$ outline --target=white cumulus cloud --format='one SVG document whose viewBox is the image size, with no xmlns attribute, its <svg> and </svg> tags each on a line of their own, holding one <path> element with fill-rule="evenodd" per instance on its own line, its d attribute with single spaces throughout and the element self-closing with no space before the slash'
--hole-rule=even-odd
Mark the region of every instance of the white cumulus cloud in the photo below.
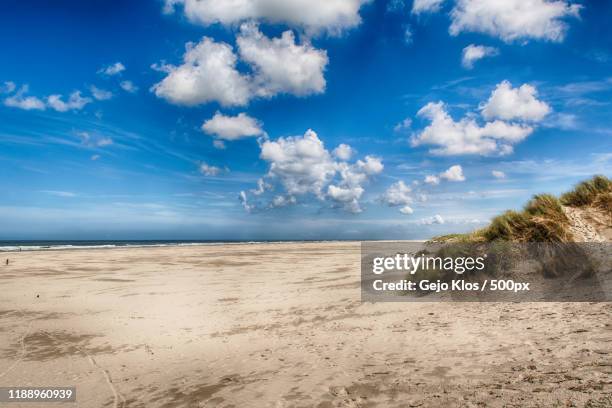
<svg viewBox="0 0 612 408">
<path fill-rule="evenodd" d="M 535 87 L 528 84 L 524 84 L 517 88 L 513 88 L 509 81 L 503 81 L 498 84 L 488 100 L 481 110 L 483 117 L 488 120 L 496 118 L 504 120 L 508 120 L 541 121 L 551 110 L 550 106 L 546 103 L 537 99 L 537 91 Z"/>
<path fill-rule="evenodd" d="M 46 107 L 45 103 L 37 97 L 27 95 L 29 89 L 28 85 L 23 85 L 16 93 L 8 97 L 4 100 L 4 104 L 9 107 L 19 108 L 25 110 L 44 110 Z M 14 85 L 12 87 L 8 87 L 12 89 L 11 92 L 15 89 Z"/>
<path fill-rule="evenodd" d="M 125 91 L 130 93 L 134 93 L 138 91 L 138 88 L 132 81 L 128 80 L 123 80 L 125 81 L 121 81 L 119 85 Z"/>
<path fill-rule="evenodd" d="M 356 172 L 361 172 L 368 176 L 379 174 L 383 171 L 384 167 L 380 158 L 373 156 L 369 155 L 365 157 L 365 161 L 358 160 L 354 166 L 357 169 L 352 171 Z"/>
<path fill-rule="evenodd" d="M 237 40 L 238 55 L 231 46 L 205 37 L 197 44 L 187 43 L 182 65 L 177 66 L 166 64 L 155 64 L 151 67 L 167 74 L 163 80 L 152 87 L 152 91 L 158 96 L 173 104 L 191 106 L 215 102 L 225 106 L 243 106 L 249 103 L 253 98 L 272 97 L 278 94 L 289 94 L 299 96 L 305 96 L 324 92 L 326 85 L 324 74 L 328 61 L 326 51 L 314 48 L 308 41 L 298 45 L 292 31 L 286 31 L 277 38 L 269 38 L 260 32 L 258 26 L 253 23 L 245 23 L 241 27 Z M 240 72 L 236 65 L 242 61 L 248 68 L 247 72 Z"/>
<path fill-rule="evenodd" d="M 212 135 L 221 140 L 231 141 L 249 137 L 255 137 L 263 135 L 264 133 L 260 123 L 255 119 L 249 116 L 245 113 L 240 113 L 235 116 L 228 116 L 224 115 L 217 111 L 212 118 L 204 122 L 201 129 L 206 133 Z"/>
<path fill-rule="evenodd" d="M 339 172 L 340 178 L 338 185 L 330 185 L 328 188 L 328 196 L 333 200 L 342 204 L 343 208 L 348 211 L 354 213 L 358 213 L 362 211 L 359 200 L 364 191 L 362 185 L 372 177 L 383 172 L 384 166 L 381 159 L 377 157 L 368 155 L 362 160 L 358 160 L 353 164 L 349 164 L 345 162 L 335 163 Z"/>
<path fill-rule="evenodd" d="M 166 64 L 156 68 L 168 74 L 163 80 L 152 87 L 155 94 L 173 104 L 192 106 L 216 101 L 225 106 L 245 105 L 251 97 L 249 78 L 238 71 L 236 67 L 238 60 L 231 46 L 225 43 L 218 43 L 205 36 L 198 44 L 187 43 L 185 52 L 183 56 L 183 64 L 176 66 Z"/>
<path fill-rule="evenodd" d="M 269 38 L 262 34 L 254 23 L 242 24 L 240 33 L 236 40 L 241 59 L 249 64 L 254 70 L 253 83 L 254 91 L 257 95 L 267 97 L 282 93 L 287 93 L 299 96 L 303 96 L 324 92 L 326 84 L 324 73 L 328 60 L 326 51 L 316 49 L 308 43 L 297 45 L 292 31 L 284 31 L 279 38 Z"/>
<path fill-rule="evenodd" d="M 424 181 L 426 184 L 437 185 L 440 183 L 440 179 L 438 176 L 434 175 L 426 175 L 424 179 Z"/>
<path fill-rule="evenodd" d="M 270 184 L 266 183 L 264 179 L 263 178 L 259 178 L 257 182 L 257 188 L 255 189 L 249 190 L 255 195 L 259 195 L 263 194 L 266 190 L 270 190 L 272 187 Z"/>
<path fill-rule="evenodd" d="M 494 170 L 491 172 L 493 177 L 497 179 L 502 179 L 506 178 L 506 174 L 504 172 L 496 170 Z"/>
<path fill-rule="evenodd" d="M 351 158 L 345 153 L 353 149 L 347 145 L 340 150 L 339 158 L 337 149 L 334 155 L 326 149 L 323 143 L 314 131 L 308 130 L 303 136 L 283 137 L 273 140 L 264 139 L 260 140 L 261 153 L 260 157 L 269 163 L 269 169 L 264 178 L 258 180 L 257 189 L 250 190 L 254 196 L 262 196 L 267 191 L 275 189 L 275 185 L 284 192 L 276 197 L 294 198 L 283 204 L 287 205 L 297 203 L 298 198 L 307 195 L 312 195 L 322 202 L 326 201 L 349 212 L 358 213 L 362 211 L 359 201 L 365 191 L 364 186 L 371 178 L 381 173 L 384 167 L 380 158 L 369 155 L 352 163 L 348 163 L 345 159 Z M 273 201 L 266 207 L 271 208 L 278 207 Z M 252 210 L 257 204 L 249 204 Z M 335 156 L 341 161 L 336 161 Z"/>
<path fill-rule="evenodd" d="M 90 90 L 95 100 L 107 100 L 112 98 L 113 96 L 112 92 L 110 91 L 98 88 L 97 87 L 92 85 L 90 88 Z"/>
<path fill-rule="evenodd" d="M 294 204 L 298 201 L 292 196 L 278 195 L 276 196 L 275 196 L 270 204 L 271 208 L 278 208 L 283 207 Z"/>
<path fill-rule="evenodd" d="M 478 32 L 497 37 L 507 42 L 518 40 L 526 41 L 530 39 L 545 40 L 560 42 L 564 39 L 568 26 L 565 19 L 578 17 L 582 5 L 572 4 L 564 0 L 503 0 L 499 1 L 483 0 L 458 0 L 451 13 L 452 22 L 449 30 L 452 35 L 457 35 L 462 32 Z"/>
<path fill-rule="evenodd" d="M 412 194 L 412 189 L 401 180 L 392 184 L 385 192 L 382 197 L 382 202 L 392 207 L 402 206 L 406 206 L 414 201 Z"/>
<path fill-rule="evenodd" d="M 424 183 L 432 185 L 436 185 L 440 184 L 441 180 L 445 180 L 454 182 L 458 182 L 465 181 L 466 179 L 463 173 L 463 168 L 459 165 L 453 165 L 445 171 L 440 173 L 437 175 L 427 175 L 424 179 Z"/>
<path fill-rule="evenodd" d="M 487 46 L 470 44 L 463 49 L 462 54 L 462 64 L 464 68 L 468 69 L 472 69 L 475 62 L 486 57 L 495 56 L 499 54 L 499 50 L 496 48 Z"/>
<path fill-rule="evenodd" d="M 333 151 L 334 156 L 343 161 L 347 161 L 351 158 L 354 153 L 354 150 L 348 145 L 343 143 L 339 145 L 338 145 Z"/>
<path fill-rule="evenodd" d="M 440 178 L 443 179 L 453 182 L 461 182 L 466 180 L 465 176 L 464 176 L 462 167 L 459 165 L 453 165 L 448 169 L 440 174 Z"/>
<path fill-rule="evenodd" d="M 124 71 L 126 69 L 124 65 L 120 62 L 115 63 L 105 67 L 101 68 L 98 72 L 104 75 L 111 76 L 117 75 Z"/>
<path fill-rule="evenodd" d="M 54 94 L 47 97 L 47 105 L 51 108 L 59 112 L 65 112 L 71 110 L 79 110 L 83 108 L 88 104 L 92 102 L 91 98 L 81 96 L 81 91 L 75 91 L 70 94 L 67 101 L 63 101 L 63 96 L 58 94 Z"/>
<path fill-rule="evenodd" d="M 364 189 L 360 186 L 350 186 L 340 187 L 342 186 L 329 185 L 327 193 L 330 198 L 335 201 L 342 204 L 345 209 L 350 212 L 354 213 L 358 213 L 362 211 L 358 201 L 361 197 L 364 191 Z"/>
<path fill-rule="evenodd" d="M 393 130 L 396 132 L 400 132 L 405 131 L 410 129 L 412 125 L 412 121 L 410 118 L 406 118 L 399 123 L 395 125 Z"/>
<path fill-rule="evenodd" d="M 164 10 L 167 14 L 175 11 L 176 5 L 181 5 L 186 16 L 191 22 L 204 25 L 219 23 L 225 25 L 235 25 L 245 21 L 254 20 L 261 20 L 272 23 L 282 23 L 303 28 L 309 32 L 314 33 L 325 31 L 333 34 L 358 25 L 361 21 L 359 11 L 362 5 L 371 0 L 230 0 L 166 0 Z"/>
<path fill-rule="evenodd" d="M 410 206 L 406 205 L 407 206 L 404 206 L 399 210 L 402 214 L 409 215 L 413 213 L 414 212 L 412 208 Z"/>
<path fill-rule="evenodd" d="M 323 197 L 323 189 L 331 180 L 337 171 L 335 163 L 314 130 L 308 130 L 303 137 L 298 136 L 294 137 L 280 138 L 275 141 L 268 140 L 263 142 L 261 148 L 261 158 L 270 162 L 269 177 L 278 179 L 290 195 L 312 193 L 319 197 Z"/>
<path fill-rule="evenodd" d="M 439 146 L 429 151 L 433 154 L 440 155 L 458 155 L 473 154 L 488 155 L 497 154 L 501 155 L 512 153 L 513 145 L 521 141 L 533 132 L 533 128 L 523 124 L 510 124 L 499 120 L 488 122 L 483 126 L 479 125 L 473 117 L 465 117 L 456 122 L 449 114 L 443 102 L 430 102 L 418 111 L 417 115 L 427 119 L 431 122 L 424 130 L 414 136 L 411 140 L 412 146 L 429 145 Z"/>
<path fill-rule="evenodd" d="M 73 110 L 79 110 L 83 108 L 88 104 L 92 102 L 91 98 L 82 96 L 80 91 L 73 91 L 65 102 L 63 95 L 55 94 L 49 96 L 44 99 L 34 96 L 27 96 L 29 89 L 28 85 L 23 85 L 13 94 L 4 99 L 5 106 L 26 110 L 43 110 L 50 108 L 59 112 L 65 112 Z"/>
</svg>

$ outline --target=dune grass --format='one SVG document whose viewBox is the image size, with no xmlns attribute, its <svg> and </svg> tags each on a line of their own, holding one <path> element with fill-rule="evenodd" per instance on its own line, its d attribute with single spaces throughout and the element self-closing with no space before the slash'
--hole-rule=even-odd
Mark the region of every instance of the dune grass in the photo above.
<svg viewBox="0 0 612 408">
<path fill-rule="evenodd" d="M 596 204 L 599 201 L 604 204 L 609 204 L 612 200 L 612 181 L 606 177 L 601 175 L 598 175 L 589 180 L 584 181 L 580 183 L 571 191 L 566 193 L 561 196 L 561 203 L 568 206 L 579 207 Z"/>
<path fill-rule="evenodd" d="M 612 211 L 612 181 L 605 176 L 599 175 L 580 183 L 571 191 L 562 195 L 560 199 L 550 194 L 542 194 L 534 196 L 525 206 L 522 211 L 508 211 L 494 218 L 488 226 L 467 234 L 454 234 L 437 237 L 431 241 L 435 242 L 491 242 L 500 241 L 523 242 L 571 242 L 573 238 L 569 230 L 569 220 L 563 210 L 563 206 L 571 206 L 576 207 L 593 206 L 606 211 Z"/>
<path fill-rule="evenodd" d="M 563 207 L 583 207 L 595 208 L 609 213 L 612 220 L 612 181 L 604 176 L 596 176 L 577 185 L 574 189 L 558 198 L 549 194 L 540 194 L 535 196 L 519 211 L 510 210 L 494 218 L 487 227 L 465 234 L 453 234 L 437 237 L 431 240 L 430 244 L 442 244 L 433 251 L 439 256 L 460 257 L 467 253 L 488 255 L 487 269 L 480 273 L 492 276 L 508 272 L 518 260 L 533 259 L 539 264 L 539 271 L 544 277 L 551 278 L 562 276 L 570 271 L 577 277 L 584 278 L 591 277 L 595 271 L 594 264 L 584 248 L 574 243 L 574 238 L 570 231 L 570 220 L 566 215 Z M 425 277 L 446 280 L 452 279 L 454 274 L 443 271 L 424 271 Z"/>
</svg>

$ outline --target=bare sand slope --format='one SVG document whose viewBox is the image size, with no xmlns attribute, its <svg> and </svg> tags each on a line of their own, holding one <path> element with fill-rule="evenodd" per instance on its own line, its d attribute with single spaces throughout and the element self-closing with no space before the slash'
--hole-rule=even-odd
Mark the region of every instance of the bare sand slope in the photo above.
<svg viewBox="0 0 612 408">
<path fill-rule="evenodd" d="M 427 303 L 361 304 L 359 286 L 359 243 L 311 243 L 58 251 L 3 254 L 11 260 L 10 266 L 0 265 L 0 385 L 76 386 L 79 407 L 364 407 L 543 407 L 562 406 L 611 407 L 612 403 L 612 304 L 471 304 Z"/>
<path fill-rule="evenodd" d="M 612 212 L 606 212 L 590 207 L 583 208 L 564 206 L 563 209 L 570 222 L 569 228 L 576 242 L 612 242 Z"/>
</svg>

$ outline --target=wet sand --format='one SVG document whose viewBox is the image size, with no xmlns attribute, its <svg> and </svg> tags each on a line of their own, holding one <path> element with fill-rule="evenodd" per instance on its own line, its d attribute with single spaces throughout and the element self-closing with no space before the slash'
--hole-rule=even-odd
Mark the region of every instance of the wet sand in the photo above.
<svg viewBox="0 0 612 408">
<path fill-rule="evenodd" d="M 97 407 L 501 407 L 612 407 L 612 303 L 408 303 L 362 304 L 360 300 L 359 243 L 298 243 L 22 252 L 1 254 L 12 262 L 0 267 L 0 386 L 77 386 L 77 404 L 61 406 Z M 12 403 L 11 407 L 40 407 L 45 405 Z"/>
</svg>

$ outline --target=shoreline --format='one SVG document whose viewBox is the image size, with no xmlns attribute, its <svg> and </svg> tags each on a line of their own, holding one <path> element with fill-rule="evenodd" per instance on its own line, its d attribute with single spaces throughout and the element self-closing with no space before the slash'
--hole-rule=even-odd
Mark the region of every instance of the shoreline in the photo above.
<svg viewBox="0 0 612 408">
<path fill-rule="evenodd" d="M 428 240 L 288 240 L 286 241 L 225 241 L 211 242 L 186 242 L 148 244 L 144 243 L 124 244 L 112 244 L 113 241 L 107 241 L 110 243 L 97 245 L 77 245 L 65 244 L 69 241 L 58 241 L 57 246 L 49 245 L 7 245 L 3 246 L 0 240 L 0 253 L 14 253 L 25 252 L 48 251 L 85 250 L 119 249 L 134 248 L 160 248 L 210 246 L 235 245 L 253 245 L 286 244 L 314 244 L 337 243 L 385 242 L 425 242 Z M 129 241 L 114 241 L 118 243 Z M 84 243 L 90 241 L 80 241 Z M 43 241 L 47 243 L 52 241 Z"/>
</svg>

